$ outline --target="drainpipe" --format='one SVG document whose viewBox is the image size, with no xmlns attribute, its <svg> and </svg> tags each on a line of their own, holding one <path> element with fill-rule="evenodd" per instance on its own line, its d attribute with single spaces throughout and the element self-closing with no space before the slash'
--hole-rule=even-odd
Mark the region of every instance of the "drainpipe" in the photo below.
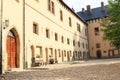
<svg viewBox="0 0 120 80">
<path fill-rule="evenodd" d="M 3 0 L 1 0 L 1 11 L 0 15 L 1 13 L 0 18 L 0 25 L 1 23 L 0 30 L 0 74 L 2 74 L 3 73 L 2 68 L 3 70 L 2 63 L 2 26 L 3 24 L 2 23 L 3 19 L 2 21 L 3 17 Z"/>
<path fill-rule="evenodd" d="M 25 58 L 26 54 L 25 56 L 25 0 L 23 0 L 23 69 L 26 69 L 26 65 Z"/>
<path fill-rule="evenodd" d="M 89 29 L 88 31 L 89 24 L 87 24 L 87 35 L 88 47 L 88 59 L 92 58 L 91 57 L 90 52 L 90 47 L 89 44 L 90 46 L 89 37 L 90 39 L 89 33 Z"/>
</svg>

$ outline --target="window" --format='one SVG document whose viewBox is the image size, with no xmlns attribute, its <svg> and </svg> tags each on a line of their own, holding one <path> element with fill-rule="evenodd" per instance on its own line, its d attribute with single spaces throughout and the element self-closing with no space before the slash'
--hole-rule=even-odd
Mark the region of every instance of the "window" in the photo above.
<svg viewBox="0 0 120 80">
<path fill-rule="evenodd" d="M 60 12 L 60 20 L 63 21 L 63 14 L 61 9 Z"/>
<path fill-rule="evenodd" d="M 81 24 L 77 23 L 77 31 L 81 32 L 80 25 Z"/>
<path fill-rule="evenodd" d="M 50 55 L 53 56 L 53 48 L 49 48 L 50 52 Z"/>
<path fill-rule="evenodd" d="M 33 33 L 38 34 L 39 34 L 38 28 L 38 24 L 34 22 L 33 23 Z"/>
<path fill-rule="evenodd" d="M 64 43 L 64 37 L 62 35 L 61 40 L 61 42 Z"/>
<path fill-rule="evenodd" d="M 67 43 L 69 46 L 70 43 L 70 39 L 68 37 L 67 39 Z"/>
<path fill-rule="evenodd" d="M 84 47 L 84 43 L 82 43 L 83 49 Z"/>
<path fill-rule="evenodd" d="M 75 40 L 73 40 L 73 46 L 75 46 Z"/>
<path fill-rule="evenodd" d="M 103 51 L 103 53 L 106 53 L 108 51 Z"/>
<path fill-rule="evenodd" d="M 110 47 L 113 47 L 113 43 L 111 42 L 109 43 Z"/>
<path fill-rule="evenodd" d="M 37 2 L 39 2 L 39 0 L 34 0 Z"/>
<path fill-rule="evenodd" d="M 72 51 L 70 51 L 70 56 L 72 56 Z"/>
<path fill-rule="evenodd" d="M 48 10 L 51 11 L 51 9 L 50 0 L 48 0 Z"/>
<path fill-rule="evenodd" d="M 41 50 L 39 52 L 41 57 L 43 57 L 42 51 L 42 47 L 41 46 L 37 46 L 35 47 L 39 49 L 37 50 Z"/>
<path fill-rule="evenodd" d="M 66 57 L 66 50 L 64 50 L 64 57 Z"/>
<path fill-rule="evenodd" d="M 55 33 L 55 40 L 58 41 L 58 35 L 59 34 Z"/>
<path fill-rule="evenodd" d="M 80 47 L 80 42 L 78 40 L 78 47 Z"/>
<path fill-rule="evenodd" d="M 54 14 L 55 13 L 54 8 L 54 2 L 50 0 L 48 0 L 48 10 Z"/>
<path fill-rule="evenodd" d="M 71 17 L 69 17 L 69 25 L 71 28 L 72 24 Z"/>
<path fill-rule="evenodd" d="M 49 29 L 46 29 L 46 37 L 49 38 L 50 38 L 50 33 Z"/>
<path fill-rule="evenodd" d="M 54 15 L 55 10 L 54 12 L 54 2 L 51 2 L 52 8 L 52 12 Z"/>
<path fill-rule="evenodd" d="M 86 49 L 88 49 L 88 44 L 86 44 Z"/>
<path fill-rule="evenodd" d="M 101 47 L 99 42 L 98 44 L 97 42 L 96 47 L 96 48 L 100 48 Z"/>
<path fill-rule="evenodd" d="M 85 29 L 85 36 L 87 36 L 87 29 Z"/>
<path fill-rule="evenodd" d="M 95 35 L 99 35 L 99 28 L 97 27 L 95 28 L 94 29 Z"/>
<path fill-rule="evenodd" d="M 19 3 L 19 0 L 17 0 L 15 1 Z"/>
<path fill-rule="evenodd" d="M 61 57 L 60 49 L 58 49 L 59 57 Z"/>
</svg>

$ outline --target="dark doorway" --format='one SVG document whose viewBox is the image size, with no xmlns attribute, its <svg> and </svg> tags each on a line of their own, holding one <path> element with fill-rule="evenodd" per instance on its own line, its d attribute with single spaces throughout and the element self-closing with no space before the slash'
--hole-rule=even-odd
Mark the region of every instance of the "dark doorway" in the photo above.
<svg viewBox="0 0 120 80">
<path fill-rule="evenodd" d="M 99 50 L 97 50 L 97 54 L 96 52 L 97 58 L 101 58 L 101 51 Z"/>
</svg>

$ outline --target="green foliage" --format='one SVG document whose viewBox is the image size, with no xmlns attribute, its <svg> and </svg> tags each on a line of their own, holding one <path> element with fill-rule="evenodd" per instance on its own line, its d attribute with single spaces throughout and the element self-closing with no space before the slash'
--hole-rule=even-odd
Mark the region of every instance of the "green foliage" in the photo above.
<svg viewBox="0 0 120 80">
<path fill-rule="evenodd" d="M 103 39 L 105 40 L 109 40 L 112 44 L 114 46 L 119 49 L 120 49 L 120 0 L 109 0 L 108 11 L 108 17 L 107 18 L 103 18 L 100 24 L 102 25 L 100 26 L 103 26 L 101 30 L 104 32 Z"/>
<path fill-rule="evenodd" d="M 41 58 L 41 56 L 42 55 L 38 54 L 37 53 L 36 58 Z"/>
<path fill-rule="evenodd" d="M 53 55 L 49 55 L 50 58 L 54 56 Z"/>
</svg>

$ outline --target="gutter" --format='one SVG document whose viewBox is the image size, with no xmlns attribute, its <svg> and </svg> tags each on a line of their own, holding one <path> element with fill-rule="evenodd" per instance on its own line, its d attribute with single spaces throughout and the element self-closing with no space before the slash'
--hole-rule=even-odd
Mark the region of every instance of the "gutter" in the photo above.
<svg viewBox="0 0 120 80">
<path fill-rule="evenodd" d="M 25 55 L 25 0 L 23 0 L 23 69 L 27 69 L 26 68 Z"/>
<path fill-rule="evenodd" d="M 3 23 L 2 25 L 3 19 L 3 0 L 1 0 L 1 11 L 0 15 L 1 13 L 0 20 L 0 25 L 1 23 L 0 30 L 0 74 L 4 73 L 3 72 L 3 70 L 2 63 L 3 65 L 2 60 L 2 27 Z"/>
</svg>

